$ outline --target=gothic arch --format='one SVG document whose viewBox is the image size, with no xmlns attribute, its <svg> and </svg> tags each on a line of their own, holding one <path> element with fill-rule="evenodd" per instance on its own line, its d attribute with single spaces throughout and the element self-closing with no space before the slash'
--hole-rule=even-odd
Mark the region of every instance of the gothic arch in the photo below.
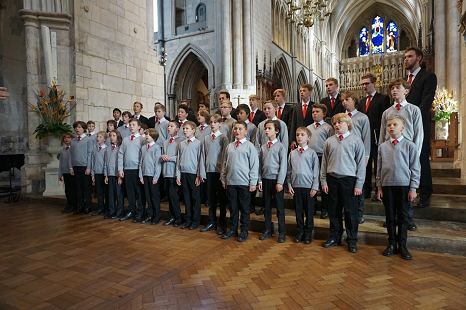
<svg viewBox="0 0 466 310">
<path fill-rule="evenodd" d="M 275 62 L 275 64 L 274 73 L 281 82 L 282 87 L 287 93 L 291 93 L 292 87 L 291 75 L 287 61 L 283 54 L 281 56 L 280 54 L 278 61 Z"/>
<path fill-rule="evenodd" d="M 308 83 L 306 74 L 305 73 L 303 69 L 301 69 L 298 75 L 297 79 L 297 83 L 298 89 L 300 85 Z"/>
</svg>

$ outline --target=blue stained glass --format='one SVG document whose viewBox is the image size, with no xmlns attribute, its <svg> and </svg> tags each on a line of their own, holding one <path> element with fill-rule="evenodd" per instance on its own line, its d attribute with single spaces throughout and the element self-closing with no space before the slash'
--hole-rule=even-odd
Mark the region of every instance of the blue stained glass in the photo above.
<svg viewBox="0 0 466 310">
<path fill-rule="evenodd" d="M 369 48 L 368 33 L 368 29 L 365 27 L 363 27 L 360 32 L 359 37 L 359 55 L 361 56 L 368 55 L 369 53 Z"/>
<path fill-rule="evenodd" d="M 372 26 L 372 54 L 383 54 L 383 48 L 384 28 L 383 21 L 381 17 L 380 16 L 376 16 L 373 21 Z"/>
<path fill-rule="evenodd" d="M 390 22 L 387 27 L 387 45 L 386 49 L 388 53 L 397 51 L 397 33 L 398 31 L 397 26 L 394 22 Z"/>
</svg>

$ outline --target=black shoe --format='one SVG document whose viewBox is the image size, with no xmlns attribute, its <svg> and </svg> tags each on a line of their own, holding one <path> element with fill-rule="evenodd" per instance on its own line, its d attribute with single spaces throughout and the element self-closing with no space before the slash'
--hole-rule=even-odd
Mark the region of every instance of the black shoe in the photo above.
<svg viewBox="0 0 466 310">
<path fill-rule="evenodd" d="M 151 222 L 151 225 L 157 225 L 161 223 L 161 218 L 159 217 L 154 218 Z"/>
<path fill-rule="evenodd" d="M 110 217 L 110 213 L 104 213 L 103 216 L 104 219 L 108 219 Z"/>
<path fill-rule="evenodd" d="M 92 216 L 98 216 L 103 214 L 103 211 L 101 210 L 97 210 L 96 212 L 92 213 Z"/>
<path fill-rule="evenodd" d="M 359 224 L 363 224 L 365 221 L 363 217 L 364 216 L 360 216 L 358 219 Z"/>
<path fill-rule="evenodd" d="M 175 218 L 170 218 L 169 220 L 163 223 L 163 226 L 167 226 L 171 225 L 175 223 Z"/>
<path fill-rule="evenodd" d="M 408 230 L 412 231 L 416 231 L 417 229 L 417 225 L 413 222 L 415 221 L 410 221 L 412 222 L 409 222 L 408 226 Z"/>
<path fill-rule="evenodd" d="M 202 232 L 207 232 L 212 230 L 216 230 L 216 226 L 213 224 L 208 224 L 208 225 L 201 229 L 199 230 Z"/>
<path fill-rule="evenodd" d="M 92 210 L 89 208 L 83 208 L 80 213 L 81 215 L 85 215 L 89 214 Z"/>
<path fill-rule="evenodd" d="M 304 244 L 310 244 L 312 242 L 312 238 L 311 234 L 306 233 L 304 237 Z"/>
<path fill-rule="evenodd" d="M 246 231 L 242 231 L 237 238 L 237 241 L 240 242 L 244 242 L 248 237 L 248 232 Z"/>
<path fill-rule="evenodd" d="M 134 218 L 134 215 L 130 210 L 126 215 L 120 218 L 120 221 L 126 221 Z"/>
<path fill-rule="evenodd" d="M 294 239 L 295 244 L 296 243 L 301 243 L 299 242 L 303 241 L 303 233 L 297 233 Z"/>
<path fill-rule="evenodd" d="M 351 253 L 356 253 L 358 252 L 358 248 L 357 248 L 356 244 L 348 244 L 348 251 Z"/>
<path fill-rule="evenodd" d="M 189 223 L 186 223 L 180 227 L 183 229 L 189 229 L 191 225 L 191 223 L 187 224 Z"/>
<path fill-rule="evenodd" d="M 262 207 L 257 211 L 255 211 L 255 214 L 258 215 L 263 215 L 264 213 L 264 208 Z"/>
<path fill-rule="evenodd" d="M 341 241 L 340 240 L 336 240 L 336 239 L 331 238 L 329 239 L 321 245 L 325 248 L 333 247 L 334 246 L 341 245 Z"/>
<path fill-rule="evenodd" d="M 140 216 L 135 216 L 133 222 L 134 223 L 141 223 L 142 221 L 142 217 Z"/>
<path fill-rule="evenodd" d="M 173 227 L 180 227 L 182 223 L 180 222 L 182 221 L 176 221 L 173 223 Z"/>
<path fill-rule="evenodd" d="M 278 243 L 285 243 L 286 241 L 286 234 L 282 233 L 280 235 L 279 233 Z"/>
<path fill-rule="evenodd" d="M 412 259 L 412 256 L 411 255 L 406 247 L 406 245 L 403 245 L 399 247 L 399 251 L 401 254 L 401 256 L 403 259 L 410 260 Z"/>
<path fill-rule="evenodd" d="M 238 235 L 236 231 L 232 230 L 230 230 L 222 236 L 222 239 L 230 239 L 232 237 L 236 237 Z"/>
<path fill-rule="evenodd" d="M 422 199 L 418 202 L 417 207 L 420 208 L 425 208 L 430 207 L 430 199 L 424 200 Z"/>
<path fill-rule="evenodd" d="M 169 202 L 168 197 L 163 197 L 165 198 L 162 198 L 160 202 L 163 203 L 164 202 L 168 202 L 168 200 Z"/>
<path fill-rule="evenodd" d="M 194 230 L 198 228 L 199 226 L 199 224 L 192 224 L 189 228 L 189 230 Z"/>
<path fill-rule="evenodd" d="M 115 213 L 110 215 L 109 214 L 108 219 L 117 219 L 118 217 L 119 216 Z"/>
<path fill-rule="evenodd" d="M 151 222 L 152 221 L 152 217 L 149 216 L 147 217 L 143 220 L 142 219 L 141 224 L 145 224 Z"/>
<path fill-rule="evenodd" d="M 73 212 L 74 208 L 70 206 L 66 206 L 60 211 L 63 213 L 68 213 Z"/>
<path fill-rule="evenodd" d="M 217 231 L 217 235 L 223 235 L 225 231 L 225 229 L 223 228 L 219 228 Z"/>
<path fill-rule="evenodd" d="M 272 234 L 270 230 L 265 230 L 259 238 L 259 240 L 267 240 L 270 236 L 271 238 Z"/>
<path fill-rule="evenodd" d="M 73 211 L 73 215 L 77 215 L 81 214 L 81 209 L 77 208 L 76 207 Z"/>
<path fill-rule="evenodd" d="M 328 219 L 329 216 L 327 211 L 322 211 L 320 215 L 320 218 L 323 219 Z"/>
<path fill-rule="evenodd" d="M 396 246 L 394 245 L 388 245 L 386 249 L 384 250 L 382 254 L 385 256 L 390 257 L 394 255 L 396 250 Z"/>
</svg>

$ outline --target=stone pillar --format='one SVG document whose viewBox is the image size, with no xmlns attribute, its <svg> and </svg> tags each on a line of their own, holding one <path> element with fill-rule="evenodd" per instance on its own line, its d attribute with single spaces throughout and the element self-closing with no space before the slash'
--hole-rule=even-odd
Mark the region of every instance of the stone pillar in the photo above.
<svg viewBox="0 0 466 310">
<path fill-rule="evenodd" d="M 445 72 L 446 76 L 446 80 L 445 84 L 447 89 L 452 92 L 456 100 L 459 100 L 461 92 L 460 87 L 460 65 L 461 67 L 460 58 L 460 38 L 458 35 L 458 25 L 460 20 L 458 11 L 455 0 L 447 0 L 446 28 L 445 35 L 447 48 L 446 53 L 448 56 L 446 59 L 447 63 Z"/>
<path fill-rule="evenodd" d="M 244 82 L 245 88 L 252 85 L 252 72 L 253 64 L 252 60 L 251 31 L 252 33 L 251 26 L 251 0 L 244 0 L 243 9 L 243 13 L 244 19 L 243 23 L 244 49 L 243 53 L 244 57 L 243 61 L 244 75 Z"/>
<path fill-rule="evenodd" d="M 446 34 L 445 19 L 445 1 L 434 1 L 434 18 L 435 40 L 435 72 L 437 76 L 438 82 L 439 87 L 444 87 L 446 84 L 446 36 L 443 34 Z"/>
<path fill-rule="evenodd" d="M 233 0 L 233 60 L 233 88 L 239 89 L 243 89 L 243 50 L 242 31 L 243 27 L 242 18 L 242 0 Z"/>
<path fill-rule="evenodd" d="M 222 49 L 221 55 L 223 68 L 219 69 L 222 74 L 222 88 L 231 89 L 231 71 L 232 73 L 231 56 L 232 47 L 231 40 L 231 34 L 230 1 L 221 1 L 222 9 L 222 31 L 223 39 L 221 43 Z"/>
</svg>

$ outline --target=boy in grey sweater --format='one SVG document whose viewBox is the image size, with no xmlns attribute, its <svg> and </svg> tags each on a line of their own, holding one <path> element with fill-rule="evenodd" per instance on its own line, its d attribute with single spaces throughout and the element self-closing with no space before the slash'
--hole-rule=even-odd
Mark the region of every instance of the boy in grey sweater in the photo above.
<svg viewBox="0 0 466 310">
<path fill-rule="evenodd" d="M 260 191 L 263 191 L 263 202 L 264 208 L 265 228 L 258 240 L 265 240 L 272 236 L 272 223 L 271 219 L 272 213 L 272 197 L 275 198 L 278 219 L 279 233 L 278 242 L 282 243 L 286 242 L 285 218 L 284 207 L 284 191 L 283 186 L 285 181 L 287 170 L 287 150 L 282 143 L 278 141 L 277 136 L 280 132 L 280 124 L 278 120 L 267 120 L 264 126 L 268 142 L 261 146 L 259 158 L 259 175 L 258 186 Z"/>
<path fill-rule="evenodd" d="M 104 170 L 105 182 L 108 186 L 109 215 L 105 218 L 114 219 L 123 216 L 123 203 L 122 180 L 119 176 L 118 169 L 118 164 L 117 164 L 119 148 L 122 142 L 121 133 L 117 130 L 113 130 L 109 132 L 109 136 L 110 146 L 107 147 L 106 152 L 104 159 Z"/>
<path fill-rule="evenodd" d="M 117 129 L 120 133 L 123 140 L 124 139 L 129 136 L 131 135 L 131 133 L 129 127 L 129 123 L 132 116 L 131 112 L 127 111 L 124 111 L 122 115 L 122 117 L 123 125 L 117 128 Z"/>
<path fill-rule="evenodd" d="M 348 249 L 352 253 L 356 253 L 358 250 L 356 245 L 357 241 L 358 225 L 358 196 L 362 194 L 362 189 L 365 178 L 365 152 L 362 140 L 356 135 L 351 133 L 352 127 L 352 122 L 350 117 L 344 113 L 340 113 L 332 116 L 332 121 L 336 134 L 328 139 L 324 144 L 321 171 L 321 177 L 322 189 L 328 196 L 328 208 L 330 223 L 330 236 L 328 240 L 322 244 L 326 248 L 340 244 L 343 231 L 342 218 L 342 210 L 344 209 Z"/>
<path fill-rule="evenodd" d="M 62 209 L 62 213 L 70 213 L 75 211 L 76 207 L 76 182 L 74 176 L 69 173 L 72 168 L 70 160 L 71 152 L 70 148 L 71 140 L 75 137 L 70 131 L 62 136 L 62 144 L 65 144 L 65 146 L 61 151 L 59 155 L 59 164 L 58 177 L 59 181 L 63 181 L 65 186 L 65 194 L 67 199 L 67 203 L 66 207 Z"/>
<path fill-rule="evenodd" d="M 313 216 L 315 207 L 315 197 L 319 187 L 319 160 L 317 155 L 313 149 L 308 147 L 308 143 L 311 138 L 311 131 L 305 127 L 299 127 L 296 131 L 296 140 L 298 147 L 289 154 L 287 180 L 289 193 L 294 196 L 297 227 L 297 231 L 294 242 L 298 243 L 304 240 L 305 245 L 312 243 L 312 234 L 314 226 Z M 304 214 L 306 218 L 304 222 Z"/>
<path fill-rule="evenodd" d="M 228 239 L 237 235 L 237 242 L 243 242 L 248 238 L 248 234 L 250 215 L 250 193 L 256 190 L 258 175 L 259 161 L 256 149 L 252 143 L 246 140 L 247 126 L 244 122 L 240 121 L 235 123 L 233 130 L 236 141 L 230 143 L 227 148 L 221 174 L 221 179 L 224 189 L 226 189 L 230 200 L 230 230 L 221 237 L 224 239 Z M 238 237 L 238 219 L 240 209 L 241 211 L 241 232 Z"/>
<path fill-rule="evenodd" d="M 185 203 L 185 209 L 186 223 L 182 226 L 182 230 L 188 228 L 191 230 L 197 229 L 200 225 L 201 213 L 200 190 L 199 186 L 201 182 L 199 176 L 199 163 L 201 147 L 201 142 L 195 138 L 196 124 L 191 121 L 187 121 L 183 126 L 183 132 L 186 140 L 182 141 L 178 147 L 176 171 L 177 182 L 178 186 L 182 186 Z"/>
<path fill-rule="evenodd" d="M 413 259 L 407 248 L 407 233 L 409 221 L 409 211 L 410 203 L 417 197 L 416 190 L 419 186 L 420 178 L 420 163 L 417 149 L 415 144 L 402 136 L 402 132 L 405 127 L 405 121 L 403 117 L 399 115 L 395 116 L 387 120 L 387 129 L 391 139 L 386 141 L 379 146 L 378 153 L 378 161 L 376 183 L 378 190 L 377 195 L 377 199 L 383 202 L 385 209 L 387 230 L 389 243 L 388 247 L 384 250 L 383 255 L 389 257 L 394 255 L 398 249 L 403 259 Z"/>
<path fill-rule="evenodd" d="M 107 146 L 106 146 L 105 142 L 107 138 L 107 134 L 103 131 L 101 131 L 96 134 L 96 139 L 97 147 L 93 150 L 92 154 L 91 167 L 91 172 L 92 180 L 95 184 L 96 194 L 98 202 L 98 207 L 96 211 L 91 216 L 96 216 L 104 214 L 105 216 L 109 216 L 108 203 L 108 188 L 105 182 L 104 169 L 105 155 Z"/>
<path fill-rule="evenodd" d="M 265 133 L 265 122 L 268 120 L 278 120 L 280 124 L 280 132 L 277 137 L 277 138 L 285 147 L 288 151 L 289 145 L 289 141 L 287 124 L 276 117 L 276 113 L 278 105 L 275 101 L 270 100 L 265 102 L 263 107 L 265 115 L 266 115 L 267 119 L 263 121 L 258 125 L 256 133 L 255 144 L 258 154 L 260 151 L 260 149 L 263 144 L 268 142 L 268 139 Z"/>
</svg>

